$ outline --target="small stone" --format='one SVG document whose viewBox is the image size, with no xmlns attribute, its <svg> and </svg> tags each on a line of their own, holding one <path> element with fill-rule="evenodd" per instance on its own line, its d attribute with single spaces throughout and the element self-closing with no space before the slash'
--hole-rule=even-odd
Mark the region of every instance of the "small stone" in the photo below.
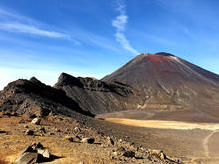
<svg viewBox="0 0 219 164">
<path fill-rule="evenodd" d="M 162 152 L 164 151 L 160 151 L 159 155 L 160 159 L 163 159 L 161 160 L 166 159 L 166 155 Z"/>
<path fill-rule="evenodd" d="M 114 156 L 118 156 L 118 152 L 114 152 L 112 153 Z"/>
<path fill-rule="evenodd" d="M 0 129 L 0 134 L 6 133 L 6 131 Z"/>
<path fill-rule="evenodd" d="M 44 127 L 40 127 L 42 128 L 38 129 L 44 133 L 46 133 L 46 131 Z"/>
<path fill-rule="evenodd" d="M 126 151 L 124 147 L 120 147 L 116 150 L 119 152 L 125 152 Z"/>
<path fill-rule="evenodd" d="M 33 119 L 37 117 L 35 114 L 30 114 L 29 117 L 31 119 Z"/>
<path fill-rule="evenodd" d="M 51 132 L 49 132 L 49 135 L 55 135 L 55 133 Z"/>
<path fill-rule="evenodd" d="M 77 164 L 85 164 L 83 163 L 85 162 L 81 161 Z"/>
<path fill-rule="evenodd" d="M 34 135 L 34 131 L 32 130 L 27 130 L 25 133 L 25 135 Z"/>
<path fill-rule="evenodd" d="M 56 129 L 56 132 L 61 132 L 61 130 L 60 129 Z"/>
<path fill-rule="evenodd" d="M 130 158 L 135 157 L 135 152 L 131 151 L 125 151 L 123 154 L 123 156 Z"/>
<path fill-rule="evenodd" d="M 111 137 L 108 136 L 107 139 L 107 144 L 110 145 L 114 145 L 114 142 Z"/>
<path fill-rule="evenodd" d="M 96 141 L 95 140 L 94 138 L 84 138 L 80 141 L 83 143 L 87 143 L 92 144 Z"/>
<path fill-rule="evenodd" d="M 39 118 L 35 118 L 30 122 L 33 124 L 40 125 L 41 119 Z"/>
<path fill-rule="evenodd" d="M 24 121 L 26 120 L 22 119 L 17 123 L 22 124 L 26 122 Z"/>
<path fill-rule="evenodd" d="M 69 136 L 65 136 L 65 138 L 64 139 L 71 142 L 75 142 L 74 141 L 73 137 Z"/>
<path fill-rule="evenodd" d="M 82 130 L 78 127 L 76 127 L 73 129 L 77 132 L 80 132 Z"/>
</svg>

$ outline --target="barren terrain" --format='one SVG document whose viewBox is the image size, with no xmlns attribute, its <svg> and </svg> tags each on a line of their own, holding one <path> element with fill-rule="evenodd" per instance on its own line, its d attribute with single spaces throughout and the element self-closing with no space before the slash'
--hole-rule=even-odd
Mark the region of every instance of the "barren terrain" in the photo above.
<svg viewBox="0 0 219 164">
<path fill-rule="evenodd" d="M 182 151 L 181 155 L 189 157 L 192 160 L 188 163 L 212 163 L 219 163 L 219 157 L 218 159 L 219 152 L 219 148 L 218 150 L 219 144 L 218 140 L 219 132 L 219 124 L 215 123 L 193 123 L 174 121 L 151 120 L 137 120 L 133 119 L 113 118 L 105 118 L 106 121 L 122 124 L 130 126 L 141 127 L 149 128 L 162 129 L 166 129 L 166 130 L 170 129 L 175 130 L 175 135 L 171 136 L 172 135 L 163 135 L 163 138 L 170 137 L 174 140 L 173 138 L 177 137 L 181 138 L 179 140 L 180 147 L 186 146 L 190 147 L 185 154 Z M 187 136 L 181 136 L 181 135 L 178 130 L 184 131 Z M 189 154 L 191 155 L 185 155 L 186 154 L 190 153 Z M 196 138 L 198 133 L 198 138 Z M 167 145 L 165 146 L 168 146 L 168 142 Z M 194 141 L 195 138 L 195 143 Z"/>
<path fill-rule="evenodd" d="M 179 158 L 175 158 L 176 154 L 172 155 L 168 155 L 168 159 L 160 159 L 160 157 L 153 153 L 154 150 L 158 150 L 159 146 L 150 145 L 150 142 L 144 144 L 145 137 L 150 140 L 151 135 L 150 132 L 139 135 L 141 132 L 141 128 L 133 136 L 133 131 L 136 131 L 131 127 L 121 126 L 101 120 L 95 119 L 88 119 L 85 124 L 81 123 L 70 117 L 62 116 L 56 115 L 58 116 L 50 116 L 43 119 L 40 125 L 31 124 L 31 119 L 25 116 L 0 116 L 0 157 L 13 164 L 23 151 L 23 150 L 34 143 L 40 142 L 44 146 L 49 149 L 50 153 L 56 157 L 56 158 L 47 163 L 64 164 L 78 164 L 80 161 L 86 164 L 93 163 L 132 163 L 162 163 L 166 164 L 171 163 L 175 163 Z M 83 143 L 77 138 L 83 138 L 85 137 L 90 137 L 95 138 L 95 142 L 93 144 Z M 135 152 L 134 157 L 127 157 L 122 154 L 126 151 L 131 151 Z M 26 130 L 34 130 L 34 135 L 27 135 Z M 109 144 L 109 140 L 106 138 L 110 136 L 113 140 L 115 144 Z M 73 141 L 69 141 L 66 137 L 73 137 Z M 159 143 L 155 143 L 152 139 L 152 142 L 159 145 Z"/>
</svg>

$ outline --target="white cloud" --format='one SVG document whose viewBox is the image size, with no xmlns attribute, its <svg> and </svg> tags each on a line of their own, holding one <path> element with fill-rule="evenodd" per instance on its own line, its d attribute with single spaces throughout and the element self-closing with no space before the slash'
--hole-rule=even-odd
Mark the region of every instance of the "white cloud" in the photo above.
<svg viewBox="0 0 219 164">
<path fill-rule="evenodd" d="M 47 37 L 56 38 L 66 38 L 69 36 L 67 35 L 66 34 L 53 31 L 49 31 L 47 30 L 41 29 L 35 26 L 25 24 L 10 22 L 12 23 L 0 23 L 0 29 L 12 32 L 17 32 L 30 34 L 43 36 Z"/>
<path fill-rule="evenodd" d="M 72 42 L 76 45 L 80 45 L 80 42 L 72 38 L 72 36 L 68 34 L 63 32 L 59 32 L 56 30 L 49 28 L 47 28 L 47 25 L 41 23 L 28 17 L 21 15 L 18 13 L 10 9 L 4 9 L 0 8 L 0 29 L 6 31 L 16 33 L 21 33 L 39 36 L 43 37 L 56 38 L 65 39 Z"/>
<path fill-rule="evenodd" d="M 131 46 L 129 42 L 126 38 L 123 33 L 117 32 L 116 35 L 116 39 L 121 45 L 122 43 L 122 45 L 124 48 L 132 53 L 138 55 L 136 54 L 140 54 L 136 51 L 138 50 L 136 50 Z"/>
<path fill-rule="evenodd" d="M 124 1 L 120 0 L 117 0 L 116 2 L 117 6 L 116 9 L 119 13 L 119 14 L 112 22 L 112 26 L 116 28 L 116 32 L 115 36 L 117 41 L 121 44 L 123 48 L 132 53 L 136 55 L 139 54 L 137 50 L 132 47 L 129 41 L 126 37 L 124 33 L 125 31 L 126 24 L 128 23 L 128 16 L 126 14 L 126 10 L 125 12 L 126 5 L 125 7 Z"/>
<path fill-rule="evenodd" d="M 119 15 L 119 17 L 118 15 L 114 21 L 113 19 L 112 26 L 114 26 L 117 30 L 123 32 L 121 31 L 125 31 L 125 26 L 128 21 L 128 17 L 125 15 Z"/>
</svg>

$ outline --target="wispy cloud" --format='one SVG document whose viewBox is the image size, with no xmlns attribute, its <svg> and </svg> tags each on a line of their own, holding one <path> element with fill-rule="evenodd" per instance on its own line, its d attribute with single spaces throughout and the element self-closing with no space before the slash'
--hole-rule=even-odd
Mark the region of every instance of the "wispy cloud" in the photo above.
<svg viewBox="0 0 219 164">
<path fill-rule="evenodd" d="M 128 23 L 128 17 L 126 13 L 126 9 L 125 2 L 122 0 L 117 0 L 116 3 L 116 11 L 120 12 L 119 13 L 119 14 L 112 22 L 112 26 L 116 28 L 116 32 L 115 36 L 117 41 L 121 44 L 123 48 L 136 55 L 139 54 L 137 50 L 132 47 L 129 41 L 126 37 L 124 33 L 125 31 L 126 24 Z"/>
<path fill-rule="evenodd" d="M 52 31 L 41 29 L 38 27 L 31 25 L 18 23 L 14 22 L 9 22 L 11 23 L 0 23 L 0 29 L 5 30 L 11 32 L 27 33 L 28 34 L 38 35 L 47 37 L 56 38 L 68 38 L 69 36 L 63 33 Z"/>
<path fill-rule="evenodd" d="M 69 34 L 52 29 L 47 27 L 47 25 L 41 23 L 28 17 L 21 15 L 18 13 L 9 9 L 4 9 L 0 8 L 0 29 L 8 32 L 19 33 L 23 33 L 29 35 L 42 36 L 40 37 L 56 38 L 65 39 L 71 41 L 76 45 L 77 45 L 81 44 L 76 40 L 72 38 Z"/>
<path fill-rule="evenodd" d="M 47 25 L 37 21 L 29 17 L 20 14 L 15 11 L 10 9 L 0 8 L 0 30 L 6 31 L 12 33 L 19 33 L 28 35 L 45 37 L 58 39 L 62 39 L 70 41 L 76 45 L 80 45 L 84 44 L 93 46 L 97 46 L 108 50 L 117 52 L 120 51 L 112 40 L 106 37 L 97 34 L 87 30 L 83 30 L 83 28 L 79 27 L 74 24 L 71 28 L 66 30 L 62 28 L 62 30 L 61 31 L 47 26 Z M 5 37 L 4 40 L 6 39 Z M 13 40 L 15 39 L 14 37 Z"/>
</svg>

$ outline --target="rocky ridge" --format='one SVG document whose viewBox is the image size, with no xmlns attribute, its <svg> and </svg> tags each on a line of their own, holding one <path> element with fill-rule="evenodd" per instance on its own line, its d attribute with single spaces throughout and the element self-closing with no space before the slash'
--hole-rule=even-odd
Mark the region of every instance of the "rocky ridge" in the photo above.
<svg viewBox="0 0 219 164">
<path fill-rule="evenodd" d="M 83 114 L 89 116 L 95 116 L 88 111 L 83 110 L 79 107 L 78 103 L 73 100 L 67 96 L 64 91 L 45 85 L 35 78 L 32 78 L 29 80 L 20 79 L 10 83 L 5 87 L 3 91 L 0 92 L 0 110 L 8 112 L 15 112 L 19 114 L 35 115 L 40 116 L 46 116 L 50 113 L 64 114 L 69 116 L 75 114 L 75 112 Z"/>
<path fill-rule="evenodd" d="M 87 109 L 91 112 L 95 114 L 105 113 L 130 109 L 135 109 L 137 105 L 136 105 L 138 101 L 138 97 L 132 87 L 128 85 L 126 85 L 120 82 L 114 81 L 108 83 L 103 81 L 90 78 L 83 78 L 79 77 L 77 78 L 72 76 L 65 73 L 62 73 L 59 78 L 58 82 L 55 84 L 55 88 L 65 91 L 66 95 L 75 101 L 79 103 L 80 107 L 83 109 Z"/>
</svg>

